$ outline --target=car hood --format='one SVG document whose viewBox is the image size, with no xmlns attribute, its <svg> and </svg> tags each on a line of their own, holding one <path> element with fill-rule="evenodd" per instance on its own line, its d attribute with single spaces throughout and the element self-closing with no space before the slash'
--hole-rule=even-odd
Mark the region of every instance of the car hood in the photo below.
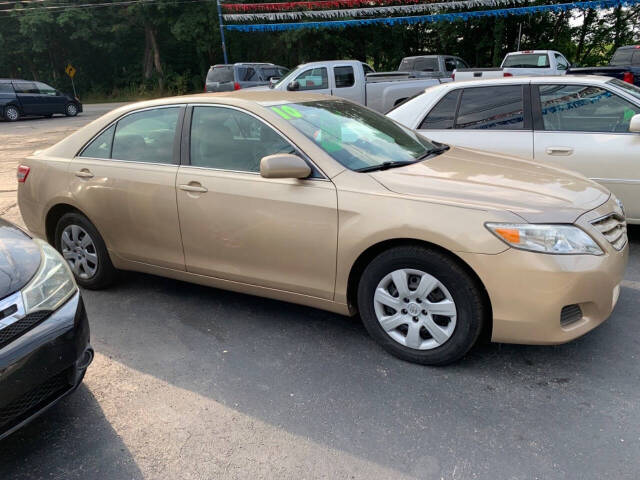
<svg viewBox="0 0 640 480">
<path fill-rule="evenodd" d="M 464 148 L 454 147 L 439 156 L 404 167 L 375 172 L 371 174 L 376 180 L 389 190 L 401 194 L 424 197 L 434 201 L 452 203 L 473 208 L 508 210 L 518 215 L 528 222 L 572 223 L 582 214 L 599 206 L 608 200 L 610 194 L 607 189 L 576 173 L 550 167 L 521 159 Z"/>
<path fill-rule="evenodd" d="M 39 268 L 41 261 L 41 255 L 39 246 L 24 232 L 10 223 L 0 219 L 0 299 L 1 299 L 23 288 L 33 277 Z"/>
</svg>

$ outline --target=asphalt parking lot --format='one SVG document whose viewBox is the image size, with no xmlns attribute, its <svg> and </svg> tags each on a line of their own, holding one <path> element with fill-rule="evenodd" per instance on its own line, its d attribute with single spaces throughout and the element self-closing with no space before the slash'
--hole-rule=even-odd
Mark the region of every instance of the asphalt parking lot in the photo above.
<svg viewBox="0 0 640 480">
<path fill-rule="evenodd" d="M 638 479 L 640 469 L 640 229 L 631 230 L 631 258 L 617 308 L 608 322 L 584 337 L 565 346 L 543 347 L 490 344 L 477 346 L 466 358 L 453 366 L 434 368 L 408 364 L 388 355 L 369 338 L 359 320 L 299 306 L 133 273 L 123 273 L 117 286 L 101 292 L 84 291 L 97 356 L 79 390 L 23 430 L 0 442 L 0 479 L 174 479 L 250 478 L 597 479 Z M 20 224 L 15 197 L 15 169 L 21 158 L 34 150 L 48 146 L 114 106 L 96 104 L 79 117 L 27 120 L 12 124 L 0 122 L 0 215 Z"/>
</svg>

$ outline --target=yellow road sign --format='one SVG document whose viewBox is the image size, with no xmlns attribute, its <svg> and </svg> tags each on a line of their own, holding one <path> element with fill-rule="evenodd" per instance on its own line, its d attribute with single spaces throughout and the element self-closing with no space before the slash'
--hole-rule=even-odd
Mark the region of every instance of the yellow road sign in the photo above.
<svg viewBox="0 0 640 480">
<path fill-rule="evenodd" d="M 65 70 L 66 74 L 71 78 L 73 79 L 76 73 L 76 69 L 70 64 L 68 64 Z"/>
</svg>

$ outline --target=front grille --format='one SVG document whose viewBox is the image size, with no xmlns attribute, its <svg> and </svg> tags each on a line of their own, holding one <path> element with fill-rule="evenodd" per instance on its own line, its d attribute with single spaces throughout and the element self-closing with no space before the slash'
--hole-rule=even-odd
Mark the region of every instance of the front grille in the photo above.
<svg viewBox="0 0 640 480">
<path fill-rule="evenodd" d="M 2 348 L 20 336 L 26 333 L 46 319 L 52 312 L 50 311 L 38 311 L 29 314 L 17 321 L 5 327 L 0 330 L 0 348 Z"/>
<path fill-rule="evenodd" d="M 627 229 L 624 217 L 616 213 L 615 212 L 593 221 L 592 224 L 607 240 L 616 250 L 620 250 L 627 244 Z"/>
<path fill-rule="evenodd" d="M 41 409 L 71 388 L 71 386 L 68 380 L 69 371 L 67 370 L 51 378 L 4 407 L 0 408 L 0 427 L 16 421 L 20 421 L 36 411 Z"/>
<path fill-rule="evenodd" d="M 563 307 L 561 311 L 560 324 L 564 327 L 570 325 L 579 321 L 582 319 L 582 312 L 580 306 L 576 304 L 568 305 Z"/>
</svg>

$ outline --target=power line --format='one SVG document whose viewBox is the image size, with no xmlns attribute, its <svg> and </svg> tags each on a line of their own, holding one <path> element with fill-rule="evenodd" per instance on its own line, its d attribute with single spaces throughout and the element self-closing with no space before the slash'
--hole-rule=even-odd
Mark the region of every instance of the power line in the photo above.
<svg viewBox="0 0 640 480">
<path fill-rule="evenodd" d="M 30 7 L 7 9 L 0 10 L 0 13 L 30 12 L 47 10 L 49 11 L 72 10 L 77 10 L 93 8 L 98 8 L 116 6 L 127 6 L 137 4 L 149 4 L 158 3 L 166 0 L 123 0 L 105 3 L 94 3 L 73 5 L 69 4 L 61 5 L 44 5 L 36 7 Z M 175 0 L 170 3 L 173 4 L 198 3 L 209 3 L 217 1 L 215 0 Z M 43 2 L 47 0 L 31 0 L 35 2 Z M 5 2 L 4 4 L 9 4 L 12 2 Z M 29 13 L 25 13 L 21 15 L 26 15 Z M 13 4 L 17 6 L 17 2 Z"/>
</svg>

